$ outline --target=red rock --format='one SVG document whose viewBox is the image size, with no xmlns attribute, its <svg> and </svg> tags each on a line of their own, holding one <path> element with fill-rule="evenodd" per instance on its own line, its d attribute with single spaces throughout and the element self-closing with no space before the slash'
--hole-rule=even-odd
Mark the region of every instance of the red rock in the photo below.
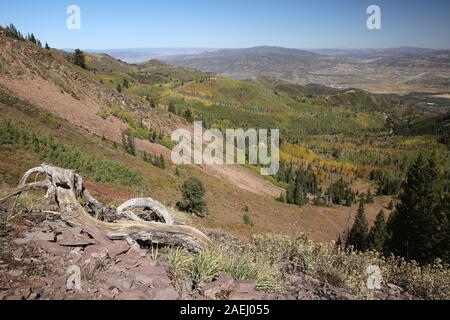
<svg viewBox="0 0 450 320">
<path fill-rule="evenodd" d="M 29 287 L 34 289 L 38 288 L 42 288 L 46 286 L 47 284 L 45 281 L 34 278 L 33 279 L 29 278 L 24 280 L 16 282 L 17 286 L 20 287 Z"/>
<path fill-rule="evenodd" d="M 110 288 L 117 288 L 122 291 L 130 291 L 132 287 L 134 282 L 134 278 L 129 276 L 122 276 L 111 274 L 107 274 L 109 275 L 105 275 L 102 277 L 106 283 L 110 285 L 109 289 Z"/>
<path fill-rule="evenodd" d="M 84 249 L 83 254 L 84 259 L 88 259 L 91 257 L 95 257 L 99 258 L 106 257 L 108 253 L 108 252 L 107 248 L 103 245 L 90 245 Z"/>
<path fill-rule="evenodd" d="M 80 234 L 81 230 L 82 229 L 76 228 L 70 228 L 72 229 L 67 229 L 63 231 L 60 235 L 57 236 L 57 242 L 59 245 L 66 246 L 84 246 L 97 243 L 96 242 L 96 241 Z"/>
<path fill-rule="evenodd" d="M 200 285 L 199 290 L 206 298 L 212 299 L 216 298 L 221 295 L 231 292 L 234 287 L 234 280 L 227 272 L 222 272 L 216 280 L 212 282 L 208 283 L 204 283 Z"/>
<path fill-rule="evenodd" d="M 107 238 L 105 234 L 96 228 L 92 226 L 85 226 L 83 230 L 83 231 L 87 232 L 90 236 L 94 238 L 99 244 L 104 245 L 108 245 L 112 243 L 112 241 L 108 238 Z"/>
<path fill-rule="evenodd" d="M 13 250 L 12 256 L 13 254 L 14 259 L 20 261 L 23 255 L 24 251 L 22 247 L 19 248 L 14 251 Z"/>
<path fill-rule="evenodd" d="M 143 267 L 142 266 L 134 269 L 136 282 L 140 283 L 147 286 L 158 287 L 166 287 L 171 286 L 171 281 L 167 274 L 163 266 Z"/>
<path fill-rule="evenodd" d="M 141 257 L 139 253 L 134 250 L 129 250 L 126 254 L 119 256 L 116 261 L 118 261 L 120 265 L 125 267 L 128 269 L 138 266 L 140 263 Z"/>
<path fill-rule="evenodd" d="M 52 287 L 57 288 L 64 288 L 64 291 L 66 288 L 67 276 L 63 275 L 62 275 L 54 278 L 54 283 L 53 281 Z"/>
<path fill-rule="evenodd" d="M 153 300 L 175 300 L 179 299 L 179 295 L 177 291 L 171 286 L 170 287 L 160 288 L 153 288 L 147 291 L 147 292 L 151 294 Z"/>
<path fill-rule="evenodd" d="M 118 299 L 121 300 L 150 300 L 153 298 L 150 294 L 138 291 L 132 291 L 130 292 L 125 292 L 121 293 Z"/>
<path fill-rule="evenodd" d="M 251 300 L 256 300 L 258 299 L 258 295 L 255 293 L 248 293 L 236 292 L 232 292 L 228 299 L 231 300 L 242 300 L 246 301 Z"/>
<path fill-rule="evenodd" d="M 114 298 L 114 294 L 113 294 L 108 290 L 106 290 L 100 287 L 99 289 L 100 297 L 98 297 L 102 300 L 112 300 Z"/>
<path fill-rule="evenodd" d="M 52 232 L 48 232 L 36 231 L 35 232 L 31 232 L 25 233 L 25 238 L 19 239 L 15 239 L 13 242 L 19 245 L 23 245 L 31 242 L 38 241 L 54 241 L 56 235 Z"/>
<path fill-rule="evenodd" d="M 63 256 L 68 253 L 67 249 L 55 243 L 47 241 L 37 241 L 35 245 L 47 252 L 53 254 L 57 256 Z"/>
<path fill-rule="evenodd" d="M 116 257 L 128 251 L 130 248 L 129 244 L 125 241 L 114 241 L 114 242 L 108 245 L 106 245 L 106 247 L 108 254 L 109 258 L 114 260 Z"/>
<path fill-rule="evenodd" d="M 48 221 L 44 221 L 43 224 L 44 225 L 49 227 L 53 232 L 57 234 L 62 232 L 68 227 L 65 223 L 65 222 L 60 221 L 58 222 Z"/>
<path fill-rule="evenodd" d="M 229 300 L 255 300 L 259 298 L 260 296 L 256 291 L 256 282 L 254 281 L 238 281 L 233 289 L 233 290 L 229 297 Z"/>
</svg>

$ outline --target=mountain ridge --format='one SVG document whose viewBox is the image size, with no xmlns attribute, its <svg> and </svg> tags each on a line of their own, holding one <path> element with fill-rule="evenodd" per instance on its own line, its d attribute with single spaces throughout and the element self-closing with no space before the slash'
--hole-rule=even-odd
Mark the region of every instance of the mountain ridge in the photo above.
<svg viewBox="0 0 450 320">
<path fill-rule="evenodd" d="M 424 88 L 429 91 L 441 91 L 447 89 L 450 78 L 450 50 L 438 50 L 418 48 L 403 48 L 346 50 L 328 49 L 311 51 L 270 46 L 261 46 L 243 49 L 228 49 L 198 54 L 167 57 L 161 59 L 173 65 L 188 67 L 238 79 L 245 79 L 260 76 L 272 77 L 298 84 L 304 85 L 312 83 L 341 88 L 354 87 L 375 92 L 379 91 L 406 92 L 418 91 L 417 88 Z"/>
</svg>

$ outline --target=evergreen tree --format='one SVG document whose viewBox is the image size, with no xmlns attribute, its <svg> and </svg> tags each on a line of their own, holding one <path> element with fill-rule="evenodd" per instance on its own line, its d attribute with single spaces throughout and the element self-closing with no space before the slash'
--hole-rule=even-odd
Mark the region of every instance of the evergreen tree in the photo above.
<svg viewBox="0 0 450 320">
<path fill-rule="evenodd" d="M 73 63 L 78 66 L 85 69 L 86 68 L 85 59 L 84 53 L 81 51 L 82 50 L 76 49 L 74 53 L 73 59 Z"/>
<path fill-rule="evenodd" d="M 122 86 L 124 86 L 122 87 L 128 89 L 129 87 L 129 83 L 127 79 L 124 79 L 123 82 Z"/>
<path fill-rule="evenodd" d="M 46 50 L 50 50 L 50 48 L 47 42 L 45 44 L 45 48 Z"/>
<path fill-rule="evenodd" d="M 383 248 L 386 237 L 386 224 L 385 215 L 383 211 L 381 210 L 378 214 L 375 220 L 374 224 L 370 230 L 368 238 L 368 248 L 371 249 L 376 250 L 380 252 L 383 252 Z"/>
<path fill-rule="evenodd" d="M 370 204 L 374 203 L 374 199 L 370 189 L 369 189 L 367 193 L 366 199 L 366 203 Z"/>
<path fill-rule="evenodd" d="M 165 161 L 162 155 L 163 154 L 160 154 L 159 159 L 159 166 L 161 169 L 165 169 Z"/>
<path fill-rule="evenodd" d="M 177 203 L 178 209 L 185 212 L 190 213 L 196 214 L 197 216 L 204 217 L 207 215 L 207 206 L 206 202 L 203 198 L 205 194 L 205 190 L 202 182 L 198 178 L 191 177 L 183 183 L 181 189 L 183 197 L 181 201 Z"/>
<path fill-rule="evenodd" d="M 448 264 L 450 264 L 450 194 L 447 193 L 442 202 L 440 208 L 441 213 L 445 215 L 442 222 L 441 226 L 442 230 L 442 235 L 440 243 L 437 246 L 438 255 L 442 260 Z"/>
<path fill-rule="evenodd" d="M 168 107 L 168 111 L 171 113 L 177 114 L 176 113 L 176 108 L 174 103 L 172 102 L 170 102 Z"/>
<path fill-rule="evenodd" d="M 347 246 L 353 246 L 356 250 L 363 251 L 367 249 L 368 227 L 368 222 L 365 214 L 364 201 L 365 200 L 361 199 L 355 221 L 349 233 L 347 241 Z"/>
<path fill-rule="evenodd" d="M 296 179 L 294 190 L 293 199 L 294 197 L 294 204 L 301 206 L 303 206 L 305 203 L 305 195 L 302 186 L 301 181 L 298 179 Z"/>
<path fill-rule="evenodd" d="M 7 36 L 15 38 L 19 40 L 25 40 L 24 36 L 18 30 L 13 24 L 11 24 L 5 28 Z"/>
<path fill-rule="evenodd" d="M 341 178 L 332 184 L 328 189 L 327 194 L 330 198 L 333 203 L 340 205 L 344 204 L 349 205 L 351 205 L 355 199 L 355 193 L 353 192 L 349 183 L 345 181 Z"/>
<path fill-rule="evenodd" d="M 351 198 L 347 198 L 346 200 L 346 204 L 344 204 L 348 207 L 351 207 L 353 203 L 352 199 Z"/>
<path fill-rule="evenodd" d="M 32 33 L 28 35 L 27 40 L 35 44 L 37 44 L 37 40 L 34 35 L 33 33 Z"/>
<path fill-rule="evenodd" d="M 336 248 L 342 248 L 342 240 L 341 235 L 338 235 L 338 237 L 336 241 Z"/>
<path fill-rule="evenodd" d="M 193 114 L 191 110 L 191 109 L 187 108 L 183 114 L 183 117 L 189 122 L 193 122 L 194 118 L 193 120 Z"/>
<path fill-rule="evenodd" d="M 126 135 L 124 131 L 121 132 L 122 144 L 124 148 L 126 152 L 127 150 L 127 142 Z"/>
<path fill-rule="evenodd" d="M 445 225 L 448 213 L 445 213 L 445 206 L 442 199 L 443 178 L 433 155 L 428 160 L 421 154 L 408 170 L 407 175 L 400 198 L 401 202 L 397 205 L 396 209 L 389 219 L 387 228 L 389 237 L 386 242 L 386 247 L 388 251 L 396 255 L 404 257 L 408 260 L 415 260 L 420 263 L 424 264 L 432 262 L 441 252 L 440 247 L 445 236 Z"/>
<path fill-rule="evenodd" d="M 135 142 L 134 135 L 130 132 L 125 133 L 125 132 L 122 131 L 122 143 L 124 148 L 126 152 L 134 156 L 136 156 L 137 152 Z"/>
<path fill-rule="evenodd" d="M 128 146 L 129 150 L 128 152 L 132 155 L 136 156 L 136 148 L 134 136 L 132 133 L 130 133 L 127 135 L 128 141 Z"/>
<path fill-rule="evenodd" d="M 119 84 L 121 83 L 117 84 L 117 88 L 116 89 L 118 93 L 121 93 L 122 91 L 122 86 Z"/>
<path fill-rule="evenodd" d="M 152 96 L 149 100 L 149 103 L 151 108 L 156 108 L 157 106 L 156 101 Z"/>
</svg>

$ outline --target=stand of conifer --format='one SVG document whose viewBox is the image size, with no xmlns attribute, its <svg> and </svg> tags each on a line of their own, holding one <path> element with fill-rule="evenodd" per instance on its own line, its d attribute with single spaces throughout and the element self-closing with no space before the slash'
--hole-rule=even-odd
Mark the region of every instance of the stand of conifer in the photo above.
<svg viewBox="0 0 450 320">
<path fill-rule="evenodd" d="M 173 225 L 174 221 L 165 207 L 160 203 L 149 198 L 143 199 L 131 199 L 120 206 L 113 214 L 116 221 L 110 222 L 103 221 L 98 218 L 111 210 L 103 207 L 98 201 L 91 196 L 85 187 L 82 178 L 72 170 L 65 169 L 45 164 L 41 166 L 28 170 L 22 178 L 18 187 L 9 195 L 0 199 L 0 204 L 11 198 L 18 198 L 24 191 L 42 189 L 47 190 L 45 197 L 55 200 L 62 219 L 71 225 L 81 227 L 87 230 L 94 228 L 100 230 L 109 238 L 114 240 L 118 239 L 150 241 L 156 243 L 170 245 L 181 245 L 193 250 L 198 250 L 204 247 L 212 245 L 211 241 L 206 235 L 194 228 L 182 225 Z M 146 221 L 131 211 L 137 208 L 150 209 L 162 222 Z M 45 176 L 45 180 L 27 183 L 28 178 L 34 174 L 40 174 Z"/>
</svg>

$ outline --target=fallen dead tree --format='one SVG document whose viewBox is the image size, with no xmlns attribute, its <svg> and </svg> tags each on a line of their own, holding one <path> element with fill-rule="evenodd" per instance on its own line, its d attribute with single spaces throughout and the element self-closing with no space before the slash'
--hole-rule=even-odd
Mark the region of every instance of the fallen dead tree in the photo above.
<svg viewBox="0 0 450 320">
<path fill-rule="evenodd" d="M 124 239 L 130 242 L 143 241 L 168 245 L 181 245 L 193 250 L 214 245 L 207 236 L 198 230 L 189 226 L 174 224 L 174 220 L 164 205 L 149 198 L 128 200 L 116 209 L 105 207 L 90 194 L 84 185 L 82 177 L 72 170 L 65 169 L 42 163 L 40 167 L 32 168 L 25 173 L 16 189 L 8 195 L 0 199 L 0 204 L 12 199 L 16 199 L 24 192 L 31 190 L 46 190 L 45 198 L 53 199 L 58 206 L 61 219 L 73 226 L 77 226 L 87 229 L 95 228 L 99 230 L 112 240 Z M 146 221 L 133 211 L 137 209 L 145 209 L 152 212 L 152 216 L 157 217 L 157 221 Z M 34 174 L 45 176 L 45 180 L 30 183 L 26 181 Z"/>
</svg>

